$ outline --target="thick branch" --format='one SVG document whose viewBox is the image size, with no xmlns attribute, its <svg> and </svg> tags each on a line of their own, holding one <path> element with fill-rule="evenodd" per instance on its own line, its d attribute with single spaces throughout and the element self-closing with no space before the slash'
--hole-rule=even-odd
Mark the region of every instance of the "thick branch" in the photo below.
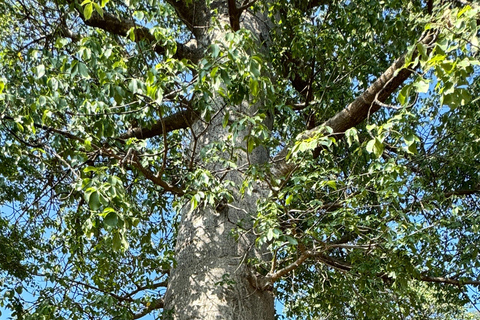
<svg viewBox="0 0 480 320">
<path fill-rule="evenodd" d="M 101 17 L 98 13 L 94 12 L 88 21 L 78 10 L 80 16 L 86 25 L 104 30 L 109 33 L 126 37 L 130 29 L 135 28 L 135 41 L 137 42 L 146 41 L 152 44 L 155 52 L 162 55 L 166 53 L 166 47 L 158 45 L 154 35 L 151 34 L 148 28 L 136 24 L 134 20 L 126 19 L 116 16 L 106 12 Z M 174 55 L 174 58 L 181 59 L 185 58 L 195 63 L 199 61 L 203 54 L 203 49 L 198 47 L 196 41 L 194 39 L 186 44 L 176 42 L 177 50 Z"/>
<path fill-rule="evenodd" d="M 448 198 L 452 197 L 453 196 L 464 196 L 478 194 L 480 193 L 480 185 L 479 187 L 472 189 L 465 189 L 448 192 L 445 193 L 445 197 Z"/>
<path fill-rule="evenodd" d="M 153 126 L 149 128 L 145 128 L 139 127 L 133 128 L 122 135 L 117 138 L 119 139 L 125 140 L 130 138 L 145 139 L 163 135 L 165 133 L 170 132 L 174 130 L 187 128 L 192 123 L 196 116 L 196 114 L 189 110 L 181 111 L 172 115 L 168 116 L 162 120 L 158 120 Z"/>
<path fill-rule="evenodd" d="M 317 260 L 323 263 L 324 264 L 329 266 L 342 272 L 346 272 L 350 271 L 352 267 L 348 263 L 341 261 L 338 260 L 321 253 L 317 253 L 315 256 Z"/>
<path fill-rule="evenodd" d="M 240 28 L 240 24 L 239 20 L 241 12 L 236 6 L 236 0 L 228 0 L 228 8 L 230 24 L 231 26 L 233 31 L 238 31 Z"/>
<path fill-rule="evenodd" d="M 422 275 L 420 278 L 421 281 L 435 283 L 439 283 L 455 285 L 460 286 L 467 285 L 471 285 L 475 286 L 480 287 L 480 281 L 472 280 L 459 280 L 450 278 L 440 277 L 434 277 L 426 276 Z"/>
<path fill-rule="evenodd" d="M 395 61 L 363 94 L 358 97 L 349 105 L 330 119 L 325 122 L 322 126 L 327 126 L 332 128 L 334 133 L 341 133 L 359 124 L 369 116 L 380 109 L 381 105 L 377 101 L 382 103 L 386 101 L 394 91 L 400 87 L 414 72 L 414 68 L 403 68 L 405 64 L 405 55 Z M 436 40 L 437 34 L 435 30 L 431 30 L 419 41 L 425 44 L 430 45 Z M 416 50 L 412 56 L 412 60 L 416 59 L 417 53 Z"/>
<path fill-rule="evenodd" d="M 184 23 L 191 32 L 195 35 L 196 39 L 203 39 L 208 28 L 208 23 L 210 20 L 212 12 L 212 9 L 214 9 L 215 3 L 210 3 L 210 5 L 207 5 L 205 0 L 166 0 L 175 10 L 178 16 Z"/>
<path fill-rule="evenodd" d="M 297 137 L 297 140 L 303 140 L 313 136 L 322 128 L 327 126 L 333 129 L 332 134 L 342 134 L 347 130 L 359 124 L 372 114 L 380 109 L 383 104 L 391 95 L 398 88 L 413 74 L 415 66 L 411 68 L 404 68 L 405 64 L 405 54 L 394 62 L 368 89 L 345 108 L 321 125 L 304 132 Z M 285 158 L 293 144 L 292 142 L 275 157 L 275 166 L 274 175 L 284 175 L 289 172 L 295 167 L 291 164 L 286 164 Z M 427 45 L 432 45 L 435 41 L 438 34 L 437 30 L 432 29 L 425 33 L 419 41 Z M 412 55 L 412 61 L 414 61 L 418 53 L 416 49 Z"/>
<path fill-rule="evenodd" d="M 158 299 L 156 300 L 155 300 L 149 305 L 145 309 L 138 313 L 133 315 L 133 319 L 138 319 L 143 317 L 148 314 L 154 310 L 160 309 L 164 307 L 164 300 L 162 299 Z"/>
<path fill-rule="evenodd" d="M 150 128 L 135 127 L 128 131 L 124 134 L 117 137 L 117 139 L 124 140 L 131 138 L 144 139 L 155 137 L 174 130 L 187 128 L 195 118 L 194 112 L 188 110 L 186 111 L 181 111 L 165 118 L 163 121 L 159 120 Z M 36 123 L 34 123 L 34 127 L 38 129 L 42 129 L 48 132 L 56 133 L 69 139 L 78 141 L 81 143 L 85 143 L 85 139 L 68 132 L 51 127 Z M 0 115 L 0 119 L 14 121 L 13 117 L 2 115 Z M 164 124 L 165 128 L 162 128 Z"/>
</svg>

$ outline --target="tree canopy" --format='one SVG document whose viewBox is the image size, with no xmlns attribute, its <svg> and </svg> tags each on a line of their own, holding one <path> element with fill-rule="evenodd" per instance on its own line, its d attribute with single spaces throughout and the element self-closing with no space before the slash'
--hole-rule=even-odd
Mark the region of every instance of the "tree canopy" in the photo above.
<svg viewBox="0 0 480 320">
<path fill-rule="evenodd" d="M 480 280 L 480 70 L 479 39 L 480 7 L 465 0 L 391 0 L 387 1 L 293 0 L 243 1 L 221 0 L 0 0 L 0 169 L 0 303 L 16 319 L 139 319 L 147 316 L 180 319 L 202 319 L 199 288 L 219 296 L 217 319 L 249 319 L 230 310 L 244 310 L 238 297 L 253 296 L 266 314 L 251 310 L 260 319 L 269 319 L 274 297 L 282 304 L 286 319 L 467 319 L 476 316 L 467 310 L 478 304 Z M 182 308 L 190 304 L 197 313 L 187 314 Z"/>
</svg>

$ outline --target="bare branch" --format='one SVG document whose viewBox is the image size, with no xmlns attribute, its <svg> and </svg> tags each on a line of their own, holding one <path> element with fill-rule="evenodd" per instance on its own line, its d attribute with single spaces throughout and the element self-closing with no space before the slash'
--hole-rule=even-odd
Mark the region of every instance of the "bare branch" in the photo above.
<svg viewBox="0 0 480 320">
<path fill-rule="evenodd" d="M 140 161 L 134 153 L 133 158 L 132 165 L 138 169 L 144 176 L 146 178 L 150 180 L 154 183 L 162 187 L 165 191 L 169 191 L 178 195 L 182 195 L 185 193 L 182 189 L 175 186 L 171 185 L 164 181 L 158 176 L 156 175 L 151 171 L 143 166 Z"/>
<path fill-rule="evenodd" d="M 315 256 L 317 260 L 333 268 L 342 272 L 346 272 L 350 271 L 352 267 L 347 263 L 326 255 L 322 253 L 317 253 Z"/>
<path fill-rule="evenodd" d="M 155 284 L 148 286 L 141 287 L 141 290 L 136 290 L 132 292 L 125 296 L 121 296 L 82 282 L 70 279 L 64 279 L 72 283 L 74 283 L 93 290 L 98 291 L 111 296 L 117 300 L 121 302 L 126 301 L 132 303 L 136 301 L 130 297 L 142 290 L 149 289 L 153 289 L 165 286 L 165 282 Z M 164 307 L 164 299 L 158 299 L 146 305 L 145 309 L 138 313 L 133 315 L 133 319 L 137 319 L 141 318 L 154 310 L 160 309 Z"/>
</svg>

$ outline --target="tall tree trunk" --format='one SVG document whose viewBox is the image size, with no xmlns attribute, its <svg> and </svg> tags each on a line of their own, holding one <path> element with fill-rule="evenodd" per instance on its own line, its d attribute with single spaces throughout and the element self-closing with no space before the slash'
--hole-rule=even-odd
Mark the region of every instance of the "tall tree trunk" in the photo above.
<svg viewBox="0 0 480 320">
<path fill-rule="evenodd" d="M 251 226 L 253 217 L 256 213 L 257 199 L 268 196 L 268 189 L 258 184 L 250 195 L 242 196 L 238 190 L 232 190 L 235 200 L 227 205 L 220 205 L 215 208 L 200 206 L 191 212 L 189 204 L 184 207 L 177 237 L 175 257 L 177 264 L 171 272 L 165 300 L 165 311 L 171 318 L 180 320 L 187 319 L 263 319 L 267 320 L 275 318 L 274 300 L 272 291 L 257 289 L 251 278 L 252 270 L 247 263 L 251 258 L 262 259 L 268 258 L 265 252 L 255 247 L 255 236 L 252 231 L 242 234 L 237 238 L 233 236 L 232 231 L 241 222 L 243 226 Z M 226 141 L 231 133 L 228 127 L 224 128 L 222 124 L 223 112 L 219 112 L 208 125 L 199 120 L 193 126 L 194 135 L 198 136 L 196 146 L 205 146 L 214 141 Z M 247 129 L 240 133 L 234 142 L 236 149 L 234 156 L 239 167 L 251 164 L 265 163 L 268 159 L 267 151 L 261 147 L 257 148 L 249 155 L 237 148 L 241 146 L 246 150 L 246 143 L 244 137 L 249 133 Z M 225 35 L 225 25 L 231 23 L 226 2 L 218 1 L 210 6 L 218 6 L 220 26 L 201 37 L 203 45 L 207 46 L 215 40 L 224 41 Z M 268 32 L 266 25 L 260 26 L 261 20 L 251 14 L 247 14 L 242 17 L 242 26 L 249 29 L 258 37 Z M 224 109 L 233 115 L 238 111 L 253 114 L 258 107 L 245 102 L 237 106 L 228 106 Z M 239 187 L 243 181 L 242 174 L 237 171 L 231 171 L 223 178 L 234 182 Z M 220 163 L 207 164 L 208 169 L 217 171 L 224 169 Z M 223 103 L 219 96 L 216 103 L 218 111 Z M 201 147 L 194 151 L 198 159 Z M 208 21 L 203 21 L 202 25 L 208 25 Z"/>
<path fill-rule="evenodd" d="M 209 208 L 191 211 L 184 210 L 181 224 L 178 231 L 176 250 L 176 258 L 177 264 L 170 277 L 166 300 L 166 312 L 172 312 L 173 319 L 274 319 L 273 294 L 269 291 L 256 289 L 249 280 L 251 271 L 246 262 L 259 252 L 254 251 L 254 240 L 251 234 L 241 236 L 237 241 L 232 235 L 231 230 L 236 227 L 235 222 L 246 219 L 256 212 L 256 200 L 261 196 L 262 192 L 258 191 L 251 196 L 247 196 L 232 203 L 232 205 L 220 210 Z M 238 174 L 231 178 L 235 179 L 240 178 Z"/>
</svg>

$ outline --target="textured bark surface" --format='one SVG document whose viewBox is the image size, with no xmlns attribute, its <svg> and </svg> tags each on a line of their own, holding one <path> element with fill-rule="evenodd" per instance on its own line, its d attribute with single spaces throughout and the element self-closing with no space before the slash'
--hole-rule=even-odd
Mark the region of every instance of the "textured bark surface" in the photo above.
<svg viewBox="0 0 480 320">
<path fill-rule="evenodd" d="M 260 290 L 254 287 L 249 280 L 252 271 L 247 263 L 250 258 L 263 259 L 267 258 L 255 246 L 255 235 L 251 232 L 243 233 L 236 239 L 232 232 L 240 222 L 244 228 L 252 225 L 251 218 L 256 215 L 256 201 L 267 196 L 267 189 L 259 185 L 251 194 L 243 196 L 234 190 L 235 201 L 225 206 L 199 208 L 191 212 L 188 203 L 183 210 L 181 223 L 178 230 L 175 256 L 177 264 L 171 273 L 165 301 L 165 310 L 166 318 L 181 320 L 194 319 L 258 319 L 273 320 L 275 316 L 273 292 L 266 290 Z M 231 132 L 222 126 L 223 111 L 208 124 L 197 120 L 192 127 L 198 139 L 195 152 L 197 156 L 202 147 L 216 141 L 225 141 Z M 256 163 L 264 163 L 268 161 L 268 155 L 265 149 L 258 148 L 248 155 L 241 150 L 235 154 L 238 167 Z M 258 24 L 258 17 L 249 14 L 242 17 L 242 26 L 249 29 L 260 38 L 260 34 L 269 33 Z M 200 42 L 207 46 L 213 41 L 223 41 L 226 28 L 219 27 L 206 34 L 202 34 Z M 226 2 L 218 1 L 210 5 L 218 9 L 220 16 L 216 16 L 221 25 L 230 24 Z M 227 106 L 225 110 L 245 112 L 253 115 L 258 106 L 251 106 L 247 101 L 238 106 Z M 243 178 L 240 172 L 232 171 L 225 178 L 241 186 Z M 248 134 L 248 130 L 239 133 L 234 145 L 246 147 L 244 137 Z M 213 171 L 223 169 L 221 164 L 208 164 L 208 169 Z M 204 27 L 209 24 L 209 20 L 195 21 Z M 218 110 L 223 106 L 219 97 L 217 104 Z M 204 19 L 210 19 L 207 14 Z"/>
<path fill-rule="evenodd" d="M 239 238 L 235 239 L 232 232 L 240 221 L 245 228 L 251 226 L 251 217 L 256 214 L 256 203 L 258 199 L 268 195 L 260 185 L 249 195 L 241 196 L 237 191 L 235 195 L 236 201 L 228 205 L 215 208 L 198 209 L 190 212 L 190 206 L 186 205 L 182 213 L 182 220 L 177 234 L 176 256 L 177 266 L 172 271 L 166 297 L 166 310 L 171 310 L 173 319 L 274 319 L 273 292 L 258 289 L 251 285 L 249 278 L 252 271 L 246 262 L 251 258 L 266 259 L 265 255 L 255 247 L 255 237 L 253 233 L 240 234 Z M 230 133 L 221 125 L 221 117 L 217 117 L 210 125 L 200 140 L 201 145 L 224 139 Z M 250 162 L 266 162 L 268 158 L 264 149 L 258 149 L 248 156 Z M 242 184 L 242 175 L 238 172 L 230 172 L 226 178 L 238 184 Z M 239 165 L 246 164 L 246 155 L 239 154 Z M 195 127 L 197 131 L 201 131 L 203 127 L 199 122 Z M 242 140 L 241 135 L 237 141 Z"/>
<path fill-rule="evenodd" d="M 177 267 L 172 271 L 166 298 L 166 309 L 171 310 L 173 319 L 274 319 L 273 296 L 271 292 L 258 290 L 252 286 L 248 280 L 250 271 L 246 263 L 248 259 L 254 255 L 253 240 L 251 236 L 241 236 L 237 242 L 232 235 L 231 230 L 236 227 L 234 221 L 246 219 L 256 211 L 255 205 L 257 198 L 262 194 L 254 192 L 252 196 L 232 203 L 237 209 L 228 207 L 220 211 L 212 209 L 198 210 L 188 213 L 186 209 L 178 233 L 176 252 Z"/>
</svg>

